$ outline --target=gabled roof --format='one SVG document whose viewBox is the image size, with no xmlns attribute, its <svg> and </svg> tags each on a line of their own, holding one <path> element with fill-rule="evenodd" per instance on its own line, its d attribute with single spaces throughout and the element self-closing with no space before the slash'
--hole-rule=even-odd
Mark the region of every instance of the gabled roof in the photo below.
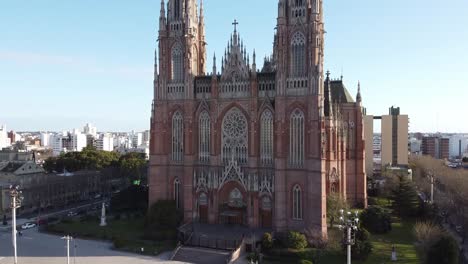
<svg viewBox="0 0 468 264">
<path fill-rule="evenodd" d="M 331 92 L 332 102 L 337 103 L 354 103 L 355 101 L 354 99 L 346 88 L 342 80 L 332 80 L 331 83 Z"/>
</svg>

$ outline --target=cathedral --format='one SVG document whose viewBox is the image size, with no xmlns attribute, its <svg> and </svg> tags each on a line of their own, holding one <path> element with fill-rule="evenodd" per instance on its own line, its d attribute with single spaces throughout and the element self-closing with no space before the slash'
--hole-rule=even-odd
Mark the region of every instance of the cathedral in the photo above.
<svg viewBox="0 0 468 264">
<path fill-rule="evenodd" d="M 326 197 L 333 193 L 340 195 L 354 205 L 363 207 L 367 205 L 363 120 L 364 110 L 359 87 L 355 98 L 350 95 L 343 83 L 343 79 L 333 79 L 324 70 L 324 25 L 323 0 L 278 0 L 277 26 L 275 30 L 272 55 L 259 62 L 253 49 L 251 57 L 238 31 L 238 24 L 235 20 L 226 49 L 218 58 L 214 55 L 211 73 L 206 72 L 207 61 L 203 1 L 193 0 L 161 0 L 158 45 L 155 58 L 154 93 L 151 121 L 150 170 L 149 175 L 150 205 L 159 200 L 174 200 L 177 208 L 184 214 L 184 223 L 228 224 L 245 226 L 251 228 L 268 228 L 276 231 L 297 230 L 315 230 L 326 237 Z"/>
</svg>

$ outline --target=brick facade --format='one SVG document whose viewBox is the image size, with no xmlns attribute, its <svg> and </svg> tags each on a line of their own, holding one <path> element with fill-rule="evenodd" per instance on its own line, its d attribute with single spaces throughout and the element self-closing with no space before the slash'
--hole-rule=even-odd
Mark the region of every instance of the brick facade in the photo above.
<svg viewBox="0 0 468 264">
<path fill-rule="evenodd" d="M 255 51 L 251 63 L 236 27 L 221 62 L 221 73 L 217 69 L 217 61 L 214 57 L 212 74 L 205 74 L 206 55 L 204 38 L 203 5 L 199 10 L 195 0 L 185 0 L 179 12 L 174 11 L 179 6 L 176 0 L 170 0 L 166 7 L 163 0 L 160 19 L 159 42 L 159 66 L 155 65 L 155 91 L 151 122 L 150 175 L 150 204 L 159 200 L 176 199 L 175 181 L 180 182 L 179 197 L 186 222 L 197 221 L 212 223 L 237 223 L 252 227 L 270 227 L 277 231 L 314 229 L 326 236 L 326 196 L 331 192 L 337 192 L 354 204 L 366 205 L 366 179 L 364 161 L 363 116 L 360 93 L 355 101 L 349 95 L 341 80 L 331 80 L 329 75 L 324 79 L 323 65 L 324 35 L 322 1 L 299 1 L 305 6 L 296 6 L 288 1 L 280 0 L 278 7 L 278 28 L 274 38 L 274 49 L 272 57 L 265 60 L 261 71 L 257 70 Z M 223 159 L 223 134 L 226 129 L 222 123 L 233 109 L 246 120 L 246 145 L 231 151 L 232 160 Z M 261 117 L 264 111 L 271 111 L 273 115 L 273 161 L 266 165 L 262 157 L 262 136 Z M 303 123 L 299 126 L 303 132 L 299 145 L 305 152 L 300 154 L 300 166 L 291 166 L 292 123 L 291 115 L 296 111 L 303 113 Z M 181 113 L 183 120 L 183 158 L 180 162 L 173 159 L 174 140 L 172 117 L 176 112 Z M 307 36 L 297 42 L 304 46 L 305 68 L 301 77 L 292 76 L 292 52 L 291 43 L 298 36 Z M 200 114 L 206 111 L 210 116 L 209 158 L 203 161 L 200 157 Z M 184 49 L 184 81 L 174 82 L 176 58 L 173 49 L 174 45 L 182 45 Z M 300 203 L 295 203 L 293 188 L 300 188 Z M 294 217 L 293 208 L 300 208 L 301 217 Z M 246 162 L 241 158 L 244 148 L 247 152 Z"/>
</svg>

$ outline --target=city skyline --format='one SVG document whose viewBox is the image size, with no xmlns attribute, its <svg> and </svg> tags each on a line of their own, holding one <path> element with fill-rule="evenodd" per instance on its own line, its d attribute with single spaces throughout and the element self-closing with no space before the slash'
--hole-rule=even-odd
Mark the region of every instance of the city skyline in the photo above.
<svg viewBox="0 0 468 264">
<path fill-rule="evenodd" d="M 157 35 L 160 1 L 144 1 L 130 4 L 126 1 L 92 3 L 88 1 L 70 4 L 52 0 L 47 3 L 36 1 L 28 3 L 6 3 L 0 14 L 0 31 L 4 37 L 0 47 L 0 84 L 2 88 L 2 102 L 0 106 L 0 122 L 17 131 L 58 131 L 88 122 L 94 123 L 103 131 L 148 130 L 151 105 L 154 56 Z M 356 94 L 358 80 L 361 81 L 363 103 L 369 114 L 378 115 L 387 114 L 389 106 L 401 106 L 402 113 L 410 115 L 410 132 L 468 132 L 468 124 L 459 122 L 456 114 L 462 111 L 463 100 L 468 94 L 463 88 L 466 79 L 463 75 L 467 68 L 468 54 L 462 49 L 468 45 L 468 38 L 463 25 L 468 22 L 463 13 L 468 7 L 468 3 L 458 0 L 444 6 L 434 1 L 395 1 L 388 3 L 363 0 L 350 3 L 325 2 L 326 24 L 325 68 L 330 69 L 333 78 L 339 78 L 343 73 L 345 83 L 352 95 Z M 266 0 L 251 2 L 241 0 L 231 7 L 220 1 L 204 0 L 207 43 L 207 72 L 211 71 L 212 55 L 216 52 L 219 65 L 234 19 L 239 20 L 238 28 L 250 55 L 255 48 L 257 54 L 257 64 L 261 65 L 263 57 L 272 52 L 272 36 L 276 22 L 276 4 Z M 20 12 L 24 16 L 14 16 Z M 48 9 L 54 5 L 54 11 Z"/>
</svg>

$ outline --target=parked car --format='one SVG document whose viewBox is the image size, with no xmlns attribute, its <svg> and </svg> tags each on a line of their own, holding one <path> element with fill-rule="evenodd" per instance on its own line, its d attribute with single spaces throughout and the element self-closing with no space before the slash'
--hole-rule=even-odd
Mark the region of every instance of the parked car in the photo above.
<svg viewBox="0 0 468 264">
<path fill-rule="evenodd" d="M 76 212 L 71 211 L 66 215 L 69 217 L 73 217 L 78 215 L 78 213 Z"/>
<path fill-rule="evenodd" d="M 23 230 L 32 228 L 36 227 L 36 224 L 34 223 L 26 223 L 22 225 L 21 228 L 22 230 L 23 228 Z"/>
</svg>

